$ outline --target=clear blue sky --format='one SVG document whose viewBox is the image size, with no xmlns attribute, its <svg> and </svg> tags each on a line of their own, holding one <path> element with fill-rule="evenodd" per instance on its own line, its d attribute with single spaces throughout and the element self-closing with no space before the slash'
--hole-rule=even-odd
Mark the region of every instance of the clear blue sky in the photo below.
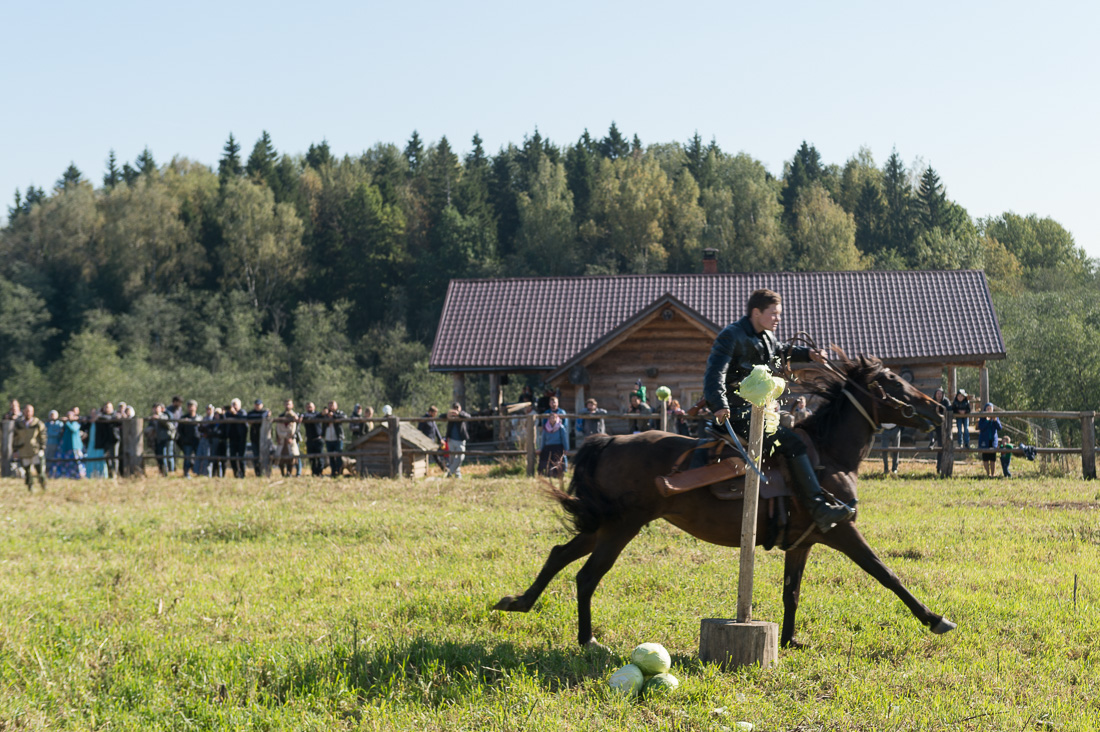
<svg viewBox="0 0 1100 732">
<path fill-rule="evenodd" d="M 895 147 L 909 166 L 918 158 L 938 170 L 950 196 L 978 218 L 1008 211 L 1054 217 L 1091 256 L 1099 257 L 1100 85 L 1100 4 L 1093 2 L 785 2 L 615 3 L 415 2 L 119 2 L 8 3 L 0 17 L 0 217 L 18 189 L 33 184 L 49 189 L 71 160 L 99 186 L 109 149 L 130 162 L 148 145 L 159 163 L 179 154 L 214 166 L 230 131 L 241 141 L 245 156 L 265 128 L 281 152 L 299 153 L 326 137 L 336 154 L 357 153 L 380 141 L 403 144 L 414 128 L 429 142 L 444 135 L 462 152 L 476 130 L 492 151 L 537 129 L 558 144 L 574 141 L 585 128 L 602 137 L 612 120 L 645 143 L 685 141 L 696 131 L 728 151 L 749 153 L 778 175 L 804 138 L 816 146 L 827 163 L 842 163 L 864 145 L 880 165 Z"/>
</svg>

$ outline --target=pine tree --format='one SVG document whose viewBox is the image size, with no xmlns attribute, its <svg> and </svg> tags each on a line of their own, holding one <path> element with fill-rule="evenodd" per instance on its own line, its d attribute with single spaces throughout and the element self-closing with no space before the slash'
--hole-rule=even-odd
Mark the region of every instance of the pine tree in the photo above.
<svg viewBox="0 0 1100 732">
<path fill-rule="evenodd" d="M 14 222 L 16 218 L 24 212 L 21 192 L 17 186 L 14 196 L 14 205 L 8 208 L 8 221 L 9 225 Z"/>
<path fill-rule="evenodd" d="M 883 230 L 883 242 L 886 247 L 895 250 L 910 265 L 914 265 L 912 210 L 911 200 L 912 195 L 906 171 L 898 153 L 894 150 L 884 166 L 883 175 L 883 190 L 886 206 L 886 214 Z"/>
<path fill-rule="evenodd" d="M 813 182 L 821 179 L 823 168 L 820 155 L 814 146 L 810 145 L 804 140 L 793 158 L 786 176 L 780 199 L 784 208 L 785 220 L 790 227 L 794 227 L 794 208 L 801 190 Z"/>
<path fill-rule="evenodd" d="M 157 172 L 157 166 L 150 150 L 147 145 L 136 160 L 137 168 L 141 175 L 151 175 Z"/>
<path fill-rule="evenodd" d="M 928 231 L 944 225 L 945 221 L 947 205 L 946 193 L 934 169 L 930 166 L 923 172 L 917 196 L 917 202 L 920 221 L 924 230 Z"/>
<path fill-rule="evenodd" d="M 323 167 L 332 163 L 333 159 L 327 139 L 323 139 L 319 145 L 310 144 L 306 156 L 306 165 L 316 170 L 320 170 Z"/>
<path fill-rule="evenodd" d="M 409 166 L 409 173 L 410 177 L 415 176 L 419 171 L 423 156 L 424 148 L 418 132 L 414 130 L 404 150 L 404 154 Z"/>
<path fill-rule="evenodd" d="M 103 180 L 104 187 L 108 189 L 112 189 L 122 181 L 122 175 L 120 170 L 117 165 L 117 161 L 115 151 L 111 148 L 107 162 L 107 169 L 104 175 Z"/>
<path fill-rule="evenodd" d="M 253 181 L 267 183 L 271 188 L 275 177 L 275 166 L 278 159 L 278 154 L 273 145 L 269 133 L 265 130 L 255 144 L 245 167 L 245 172 Z"/>
<path fill-rule="evenodd" d="M 240 156 L 241 146 L 235 139 L 231 132 L 223 148 L 223 155 L 219 162 L 219 179 L 223 185 L 231 178 L 239 177 L 243 171 Z"/>
<path fill-rule="evenodd" d="M 631 145 L 631 153 L 635 156 L 641 156 L 643 149 L 642 151 L 643 146 L 639 136 L 635 132 Z"/>
<path fill-rule="evenodd" d="M 684 150 L 687 160 L 686 166 L 689 172 L 697 182 L 701 180 L 703 168 L 707 154 L 697 129 L 694 135 L 685 146 Z"/>
<path fill-rule="evenodd" d="M 875 181 L 869 178 L 865 178 L 862 184 L 858 200 L 853 214 L 856 226 L 855 243 L 858 249 L 864 253 L 878 253 L 882 246 L 882 231 L 886 210 L 886 206 L 881 191 Z"/>
<path fill-rule="evenodd" d="M 567 185 L 573 197 L 574 217 L 578 224 L 588 219 L 591 196 L 596 177 L 598 154 L 595 149 L 595 144 L 586 129 L 578 142 L 567 149 L 565 159 Z"/>
<path fill-rule="evenodd" d="M 425 170 L 429 185 L 428 195 L 433 217 L 441 213 L 444 208 L 452 205 L 452 199 L 461 171 L 458 157 L 453 151 L 445 134 L 432 150 L 425 164 Z"/>
<path fill-rule="evenodd" d="M 136 182 L 140 175 L 140 171 L 136 169 L 129 163 L 124 163 L 122 170 L 122 176 L 123 180 L 126 184 L 131 186 Z"/>
<path fill-rule="evenodd" d="M 608 134 L 599 144 L 599 151 L 602 156 L 613 160 L 627 156 L 630 151 L 630 145 L 620 132 L 613 120 L 609 129 Z"/>
<path fill-rule="evenodd" d="M 67 191 L 76 187 L 79 183 L 83 181 L 83 176 L 81 172 L 75 165 L 75 163 L 71 162 L 60 178 L 55 185 L 55 189 L 59 191 Z"/>
</svg>

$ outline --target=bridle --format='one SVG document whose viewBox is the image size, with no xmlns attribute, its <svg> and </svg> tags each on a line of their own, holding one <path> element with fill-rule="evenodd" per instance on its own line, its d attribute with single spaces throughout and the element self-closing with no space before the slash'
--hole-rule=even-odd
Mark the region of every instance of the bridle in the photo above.
<svg viewBox="0 0 1100 732">
<path fill-rule="evenodd" d="M 842 394 L 847 397 L 876 433 L 882 430 L 882 423 L 879 417 L 879 404 L 896 409 L 906 420 L 914 417 L 916 413 L 914 406 L 886 393 L 877 379 L 873 381 L 866 387 L 852 382 L 849 376 L 827 362 L 818 365 L 843 380 Z M 788 342 L 802 341 L 815 350 L 819 350 L 809 334 L 799 331 Z M 851 392 L 849 387 L 867 398 L 870 403 L 873 417 Z M 883 372 L 889 372 L 889 369 L 884 367 Z"/>
</svg>

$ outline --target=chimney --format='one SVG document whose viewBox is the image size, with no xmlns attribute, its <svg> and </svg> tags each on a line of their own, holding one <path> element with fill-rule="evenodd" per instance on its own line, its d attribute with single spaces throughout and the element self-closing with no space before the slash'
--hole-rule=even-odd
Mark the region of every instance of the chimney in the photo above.
<svg viewBox="0 0 1100 732">
<path fill-rule="evenodd" d="M 717 249 L 711 248 L 707 248 L 703 250 L 703 274 L 717 274 Z"/>
</svg>

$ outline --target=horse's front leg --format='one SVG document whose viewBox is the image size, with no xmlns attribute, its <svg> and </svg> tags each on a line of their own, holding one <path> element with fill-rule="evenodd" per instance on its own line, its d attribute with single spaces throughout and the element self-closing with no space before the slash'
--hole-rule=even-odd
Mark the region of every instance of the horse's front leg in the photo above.
<svg viewBox="0 0 1100 732">
<path fill-rule="evenodd" d="M 795 628 L 795 619 L 799 603 L 801 582 L 809 554 L 812 548 L 812 544 L 799 547 L 785 553 L 785 560 L 783 595 L 784 612 L 782 632 L 780 642 L 783 647 L 793 646 L 798 648 L 799 644 L 794 640 Z"/>
<path fill-rule="evenodd" d="M 548 558 L 533 583 L 521 596 L 505 596 L 492 608 L 496 610 L 519 612 L 528 612 L 551 580 L 567 565 L 593 551 L 597 538 L 595 533 L 583 533 L 576 536 L 566 544 L 554 546 Z"/>
<path fill-rule="evenodd" d="M 867 543 L 865 539 L 855 526 L 850 522 L 837 525 L 823 537 L 822 542 L 846 555 L 866 572 L 897 595 L 917 619 L 934 633 L 941 634 L 951 631 L 956 627 L 955 623 L 933 612 L 910 593 L 895 573 L 884 564 Z"/>
</svg>

